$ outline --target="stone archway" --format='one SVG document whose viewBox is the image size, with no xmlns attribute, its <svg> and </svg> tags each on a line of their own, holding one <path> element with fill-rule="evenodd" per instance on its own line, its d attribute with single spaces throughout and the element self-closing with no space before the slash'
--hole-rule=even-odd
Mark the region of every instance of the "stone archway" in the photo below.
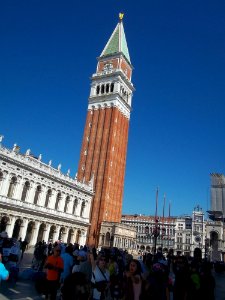
<svg viewBox="0 0 225 300">
<path fill-rule="evenodd" d="M 106 246 L 110 246 L 110 232 L 107 232 L 105 238 L 105 244 Z"/>
<path fill-rule="evenodd" d="M 35 224 L 34 221 L 31 221 L 28 223 L 26 235 L 25 239 L 28 243 L 29 244 L 31 240 L 33 233 Z"/>
<path fill-rule="evenodd" d="M 75 243 L 79 244 L 80 242 L 81 234 L 81 230 L 78 230 L 76 236 Z"/>
<path fill-rule="evenodd" d="M 150 252 L 150 246 L 146 246 L 146 251 L 149 252 Z"/>
<path fill-rule="evenodd" d="M 74 236 L 74 230 L 73 229 L 69 229 L 67 241 L 66 240 L 67 244 L 73 243 L 72 242 L 72 240 Z"/>
<path fill-rule="evenodd" d="M 56 226 L 54 225 L 53 224 L 50 228 L 49 234 L 48 241 L 52 243 L 53 242 L 55 242 L 53 240 L 56 229 Z"/>
<path fill-rule="evenodd" d="M 20 229 L 23 222 L 22 219 L 17 219 L 15 223 L 12 235 L 12 238 L 18 239 L 19 237 Z"/>
<path fill-rule="evenodd" d="M 59 233 L 58 239 L 59 241 L 63 241 L 64 242 L 65 228 L 63 227 L 61 227 Z"/>
<path fill-rule="evenodd" d="M 1 219 L 0 226 L 0 232 L 6 231 L 6 228 L 9 221 L 9 217 L 5 216 L 4 215 Z"/>
<path fill-rule="evenodd" d="M 211 232 L 210 233 L 210 238 L 211 254 L 211 260 L 214 261 L 221 260 L 220 253 L 218 250 L 219 246 L 219 237 L 218 232 L 214 231 L 213 231 Z"/>
<path fill-rule="evenodd" d="M 39 242 L 43 240 L 44 231 L 46 230 L 46 224 L 42 223 L 39 228 L 37 239 L 37 242 Z"/>
</svg>

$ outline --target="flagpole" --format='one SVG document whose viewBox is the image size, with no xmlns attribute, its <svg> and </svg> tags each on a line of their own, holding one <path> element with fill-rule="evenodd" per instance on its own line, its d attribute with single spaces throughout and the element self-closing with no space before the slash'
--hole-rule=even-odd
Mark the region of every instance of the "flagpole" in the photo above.
<svg viewBox="0 0 225 300">
<path fill-rule="evenodd" d="M 159 191 L 157 186 L 156 195 L 156 203 L 155 216 L 155 221 L 157 219 L 158 209 L 158 191 Z"/>
<path fill-rule="evenodd" d="M 158 221 L 157 216 L 158 218 L 157 214 L 158 216 L 158 194 L 159 190 L 157 186 L 156 193 L 156 202 L 155 217 L 155 222 L 154 237 L 154 256 L 156 253 L 157 242 L 158 232 Z"/>
<path fill-rule="evenodd" d="M 161 239 L 162 243 L 162 247 L 163 245 L 163 238 L 165 230 L 164 223 L 165 225 L 165 219 L 164 212 L 165 214 L 165 209 L 166 195 L 164 194 L 163 209 L 162 226 L 161 232 L 162 234 L 162 241 Z"/>
<path fill-rule="evenodd" d="M 170 214 L 171 206 L 171 202 L 169 202 L 169 206 L 168 219 L 168 245 L 169 247 L 170 239 Z"/>
</svg>

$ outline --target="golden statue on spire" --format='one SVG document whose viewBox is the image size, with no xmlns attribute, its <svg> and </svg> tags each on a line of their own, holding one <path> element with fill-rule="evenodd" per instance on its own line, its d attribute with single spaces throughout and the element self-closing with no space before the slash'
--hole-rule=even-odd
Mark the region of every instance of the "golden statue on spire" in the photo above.
<svg viewBox="0 0 225 300">
<path fill-rule="evenodd" d="M 122 21 L 124 16 L 124 13 L 119 13 L 119 17 L 120 21 Z"/>
</svg>

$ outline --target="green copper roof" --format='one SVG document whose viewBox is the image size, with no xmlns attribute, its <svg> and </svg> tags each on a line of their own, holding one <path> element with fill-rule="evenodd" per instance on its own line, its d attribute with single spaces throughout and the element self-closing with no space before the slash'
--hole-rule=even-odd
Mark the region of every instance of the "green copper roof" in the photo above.
<svg viewBox="0 0 225 300">
<path fill-rule="evenodd" d="M 117 24 L 117 25 L 111 36 L 104 49 L 100 56 L 100 57 L 108 55 L 112 55 L 117 53 L 122 52 L 129 62 L 131 63 L 128 49 L 126 39 L 123 25 L 122 21 Z"/>
</svg>

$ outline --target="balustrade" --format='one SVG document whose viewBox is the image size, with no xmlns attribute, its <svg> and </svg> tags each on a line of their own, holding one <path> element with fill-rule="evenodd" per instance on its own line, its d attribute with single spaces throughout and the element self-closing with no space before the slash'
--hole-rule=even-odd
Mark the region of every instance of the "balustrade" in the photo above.
<svg viewBox="0 0 225 300">
<path fill-rule="evenodd" d="M 15 199 L 11 199 L 7 197 L 3 196 L 0 195 L 0 204 L 8 205 L 22 208 L 23 206 L 23 210 L 32 211 L 36 211 L 43 214 L 49 215 L 60 218 L 65 219 L 70 219 L 74 221 L 77 221 L 87 223 L 90 221 L 86 218 L 83 218 L 79 216 L 75 216 L 71 214 L 66 213 L 61 211 L 56 211 L 55 209 L 47 208 L 42 206 L 38 206 L 32 203 L 24 202 L 23 202 L 20 200 Z"/>
</svg>

